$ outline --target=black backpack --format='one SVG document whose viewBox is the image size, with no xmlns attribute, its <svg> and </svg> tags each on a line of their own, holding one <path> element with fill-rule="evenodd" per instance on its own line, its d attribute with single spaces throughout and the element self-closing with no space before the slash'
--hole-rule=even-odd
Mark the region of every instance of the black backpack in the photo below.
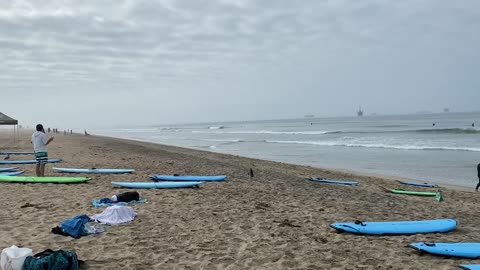
<svg viewBox="0 0 480 270">
<path fill-rule="evenodd" d="M 140 198 L 140 196 L 138 192 L 134 191 L 132 192 L 127 192 L 116 195 L 117 197 L 117 201 L 119 202 L 123 202 L 138 201 Z"/>
</svg>

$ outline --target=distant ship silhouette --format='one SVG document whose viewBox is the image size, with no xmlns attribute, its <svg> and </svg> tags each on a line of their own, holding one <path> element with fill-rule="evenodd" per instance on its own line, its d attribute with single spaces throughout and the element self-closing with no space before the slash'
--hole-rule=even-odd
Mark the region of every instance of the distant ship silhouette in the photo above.
<svg viewBox="0 0 480 270">
<path fill-rule="evenodd" d="M 361 107 L 359 107 L 359 110 L 357 112 L 357 116 L 359 117 L 363 116 L 363 112 L 364 113 Z"/>
</svg>

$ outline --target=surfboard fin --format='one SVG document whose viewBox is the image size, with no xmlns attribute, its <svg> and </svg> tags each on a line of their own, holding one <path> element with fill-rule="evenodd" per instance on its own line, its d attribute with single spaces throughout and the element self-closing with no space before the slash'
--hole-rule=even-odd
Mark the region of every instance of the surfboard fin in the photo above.
<svg viewBox="0 0 480 270">
<path fill-rule="evenodd" d="M 439 202 L 444 200 L 442 193 L 439 189 L 436 194 L 436 198 L 438 202 L 439 200 Z"/>
</svg>

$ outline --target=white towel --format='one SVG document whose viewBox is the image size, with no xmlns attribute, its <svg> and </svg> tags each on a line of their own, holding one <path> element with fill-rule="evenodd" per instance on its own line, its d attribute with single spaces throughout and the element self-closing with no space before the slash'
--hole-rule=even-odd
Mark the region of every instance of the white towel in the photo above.
<svg viewBox="0 0 480 270">
<path fill-rule="evenodd" d="M 137 214 L 131 207 L 118 205 L 114 205 L 114 206 L 107 207 L 102 213 L 98 214 L 95 215 L 91 217 L 93 219 L 104 224 L 113 225 L 128 222 L 133 220 L 137 215 Z"/>
</svg>

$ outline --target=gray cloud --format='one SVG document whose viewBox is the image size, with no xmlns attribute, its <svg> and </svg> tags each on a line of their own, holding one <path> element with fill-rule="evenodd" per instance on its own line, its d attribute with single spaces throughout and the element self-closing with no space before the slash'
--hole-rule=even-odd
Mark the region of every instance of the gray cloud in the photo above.
<svg viewBox="0 0 480 270">
<path fill-rule="evenodd" d="M 31 115 L 36 103 L 45 105 L 45 112 L 55 116 L 50 121 L 57 125 L 89 126 L 94 118 L 101 125 L 118 121 L 120 115 L 126 119 L 142 119 L 143 124 L 292 117 L 300 117 L 307 112 L 322 115 L 352 115 L 358 105 L 363 105 L 367 111 L 381 113 L 405 113 L 423 109 L 436 110 L 448 106 L 455 110 L 475 110 L 478 106 L 480 81 L 475 71 L 479 69 L 480 2 L 475 0 L 455 1 L 434 0 L 416 1 L 342 0 L 270 1 L 236 0 L 196 1 L 186 0 L 58 1 L 11 0 L 0 3 L 0 100 L 12 100 L 16 102 L 2 102 L 2 109 L 30 124 L 40 120 Z M 17 107 L 23 103 L 30 106 Z"/>
</svg>

